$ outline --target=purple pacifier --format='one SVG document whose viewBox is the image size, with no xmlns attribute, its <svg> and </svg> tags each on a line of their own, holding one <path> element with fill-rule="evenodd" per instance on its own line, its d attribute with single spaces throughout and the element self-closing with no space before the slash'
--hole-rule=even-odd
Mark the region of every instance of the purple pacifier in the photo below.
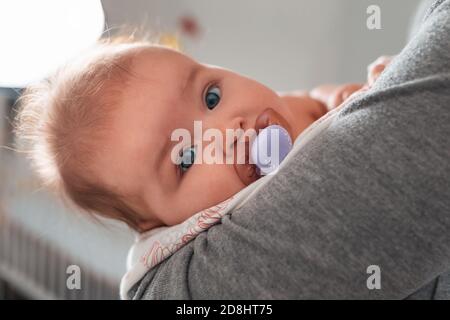
<svg viewBox="0 0 450 320">
<path fill-rule="evenodd" d="M 260 132 L 253 142 L 251 148 L 250 154 L 252 163 L 254 163 L 260 171 L 260 175 L 267 175 L 274 173 L 292 148 L 292 141 L 290 136 L 286 129 L 279 125 L 271 125 L 261 130 Z"/>
</svg>

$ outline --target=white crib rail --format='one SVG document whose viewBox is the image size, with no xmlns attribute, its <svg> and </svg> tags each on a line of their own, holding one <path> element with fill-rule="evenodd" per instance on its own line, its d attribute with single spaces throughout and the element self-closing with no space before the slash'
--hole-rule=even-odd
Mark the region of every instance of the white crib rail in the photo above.
<svg viewBox="0 0 450 320">
<path fill-rule="evenodd" d="M 0 278 L 19 291 L 27 298 L 38 299 L 118 299 L 118 284 L 90 271 L 59 250 L 43 239 L 40 239 L 29 232 L 19 224 L 4 217 L 0 223 Z M 68 289 L 66 283 L 68 275 L 66 271 L 68 266 L 74 264 L 79 265 L 81 272 L 81 289 Z M 2 290 L 0 290 L 0 301 L 2 297 Z"/>
</svg>

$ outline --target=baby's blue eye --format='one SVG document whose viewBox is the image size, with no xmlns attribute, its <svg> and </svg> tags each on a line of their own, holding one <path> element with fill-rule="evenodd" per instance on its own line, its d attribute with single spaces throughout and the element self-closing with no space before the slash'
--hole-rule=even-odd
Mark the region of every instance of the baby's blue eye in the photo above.
<svg viewBox="0 0 450 320">
<path fill-rule="evenodd" d="M 195 160 L 196 154 L 196 150 L 194 146 L 192 146 L 188 148 L 180 151 L 180 161 L 179 166 L 182 171 L 182 172 L 186 172 L 193 164 Z"/>
<path fill-rule="evenodd" d="M 205 103 L 207 107 L 209 110 L 213 110 L 217 105 L 220 101 L 221 97 L 221 92 L 219 87 L 215 86 L 211 86 L 207 91 L 205 97 Z"/>
</svg>

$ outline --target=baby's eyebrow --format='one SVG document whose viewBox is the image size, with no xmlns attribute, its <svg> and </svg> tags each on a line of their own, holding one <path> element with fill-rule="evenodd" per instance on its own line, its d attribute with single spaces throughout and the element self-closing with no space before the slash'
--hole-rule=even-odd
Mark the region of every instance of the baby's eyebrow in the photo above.
<svg viewBox="0 0 450 320">
<path fill-rule="evenodd" d="M 155 162 L 155 166 L 154 170 L 161 168 L 163 161 L 168 153 L 169 153 L 173 144 L 173 142 L 169 139 L 165 139 L 165 141 L 163 145 L 160 149 Z"/>
<path fill-rule="evenodd" d="M 181 91 L 179 95 L 184 96 L 185 92 L 187 89 L 189 87 L 194 83 L 201 69 L 201 65 L 200 64 L 196 64 L 192 66 L 189 71 Z"/>
<path fill-rule="evenodd" d="M 171 178 L 172 173 L 170 172 L 175 172 L 175 170 L 170 170 L 171 161 L 167 161 L 167 156 L 169 153 L 169 159 L 173 144 L 171 140 L 161 137 L 161 139 L 164 139 L 164 143 L 158 147 L 154 149 L 154 154 L 152 162 L 149 167 L 152 173 L 156 173 L 158 184 L 165 189 L 173 187 L 172 183 L 173 179 Z"/>
</svg>

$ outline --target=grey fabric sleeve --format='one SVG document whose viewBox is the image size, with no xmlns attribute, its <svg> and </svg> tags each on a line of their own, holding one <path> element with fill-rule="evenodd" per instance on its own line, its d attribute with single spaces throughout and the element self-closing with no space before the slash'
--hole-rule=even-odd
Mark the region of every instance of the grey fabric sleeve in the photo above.
<svg viewBox="0 0 450 320">
<path fill-rule="evenodd" d="M 450 270 L 450 1 L 439 1 L 432 7 L 418 32 L 382 75 L 370 93 L 346 106 L 331 125 L 296 154 L 279 173 L 242 207 L 187 245 L 151 271 L 130 293 L 130 297 L 136 299 L 273 299 L 376 298 L 399 299 L 410 296 L 423 287 L 428 289 L 433 281 Z M 368 265 L 378 265 L 381 271 L 381 289 L 369 290 L 366 286 Z"/>
</svg>

